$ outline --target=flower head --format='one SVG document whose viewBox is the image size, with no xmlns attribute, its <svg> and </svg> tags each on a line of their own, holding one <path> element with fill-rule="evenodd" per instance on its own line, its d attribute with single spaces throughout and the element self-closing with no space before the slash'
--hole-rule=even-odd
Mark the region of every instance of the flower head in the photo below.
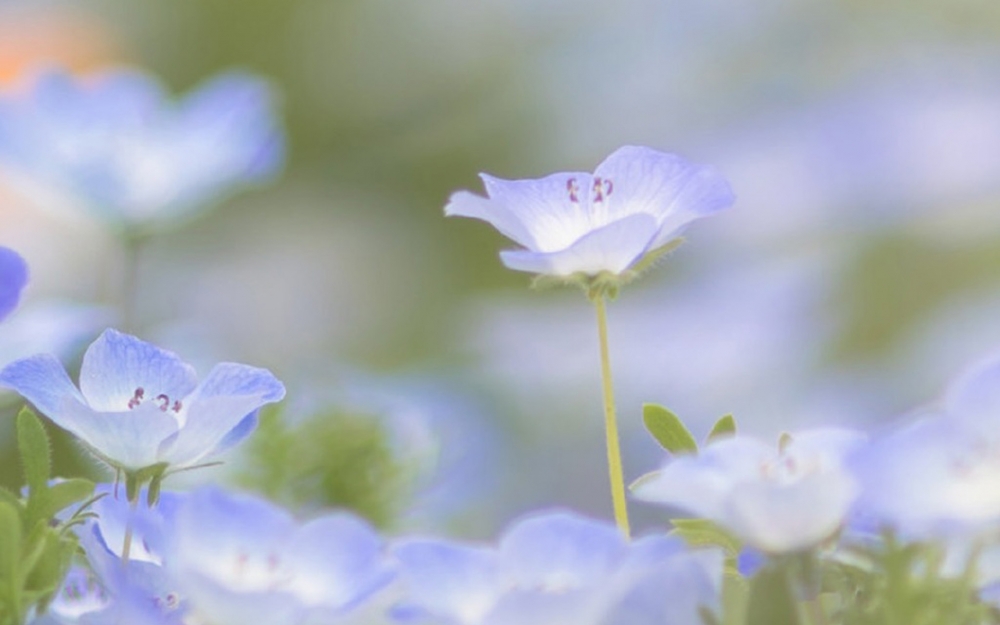
<svg viewBox="0 0 1000 625">
<path fill-rule="evenodd" d="M 284 395 L 284 386 L 267 370 L 234 363 L 218 363 L 199 384 L 193 369 L 174 354 L 131 336 L 108 329 L 86 351 L 81 368 L 79 390 L 74 386 L 62 365 L 52 355 L 38 355 L 13 362 L 0 371 L 0 383 L 18 392 L 55 423 L 75 435 L 99 457 L 118 469 L 131 472 L 161 464 L 171 468 L 192 466 L 236 444 L 248 435 L 256 425 L 258 409 L 265 404 L 279 401 Z"/>
<path fill-rule="evenodd" d="M 14 251 L 5 247 L 0 247 L 0 320 L 6 317 L 18 305 L 22 291 L 27 282 L 28 276 L 27 266 L 23 258 Z"/>
<path fill-rule="evenodd" d="M 614 152 L 597 167 L 593 174 L 580 172 L 558 173 L 540 179 L 509 181 L 482 174 L 487 199 L 463 190 L 453 194 L 445 210 L 445 215 L 472 217 L 486 221 L 526 249 L 502 251 L 501 260 L 511 269 L 564 278 L 578 274 L 591 277 L 606 274 L 621 276 L 634 267 L 645 257 L 662 250 L 675 241 L 690 222 L 728 207 L 735 201 L 730 186 L 714 168 L 692 164 L 678 156 L 643 147 L 625 146 Z"/>
<path fill-rule="evenodd" d="M 188 216 L 226 195 L 231 189 L 274 174 L 283 160 L 283 137 L 274 116 L 272 91 L 264 81 L 248 74 L 228 73 L 217 77 L 179 101 L 171 101 L 155 78 L 135 70 L 114 70 L 81 78 L 53 70 L 38 75 L 27 93 L 14 92 L 0 99 L 0 160 L 23 180 L 68 194 L 108 221 L 125 228 L 145 229 Z"/>
</svg>

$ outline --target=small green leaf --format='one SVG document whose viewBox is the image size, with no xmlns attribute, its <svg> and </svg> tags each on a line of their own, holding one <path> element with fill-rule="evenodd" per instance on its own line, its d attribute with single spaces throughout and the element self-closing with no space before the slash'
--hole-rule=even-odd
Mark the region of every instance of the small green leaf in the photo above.
<svg viewBox="0 0 1000 625">
<path fill-rule="evenodd" d="M 19 413 L 17 419 L 17 427 L 18 445 L 26 480 L 30 493 L 41 492 L 47 489 L 47 484 L 51 471 L 51 452 L 49 440 L 41 420 L 29 409 L 25 407 Z"/>
<path fill-rule="evenodd" d="M 742 547 L 741 541 L 713 522 L 707 519 L 692 518 L 688 519 L 670 519 L 674 529 L 669 533 L 679 537 L 693 547 L 721 547 L 728 558 L 736 557 Z"/>
<path fill-rule="evenodd" d="M 706 439 L 706 442 L 711 442 L 723 438 L 735 435 L 737 430 L 735 420 L 732 414 L 727 414 L 719 419 L 713 426 Z"/>
<path fill-rule="evenodd" d="M 0 502 L 0 579 L 15 579 L 20 559 L 23 529 L 21 517 L 15 507 L 5 502 Z"/>
<path fill-rule="evenodd" d="M 784 453 L 788 446 L 793 442 L 793 438 L 791 434 L 787 432 L 782 432 L 779 436 L 778 444 L 778 448 L 780 453 Z"/>
<path fill-rule="evenodd" d="M 697 453 L 698 449 L 695 439 L 677 416 L 666 408 L 653 404 L 644 404 L 643 409 L 643 419 L 647 429 L 662 447 L 674 454 L 691 453 Z"/>
<path fill-rule="evenodd" d="M 750 582 L 750 589 L 747 604 L 746 625 L 800 625 L 801 622 L 796 601 L 790 587 L 785 569 L 777 566 L 768 566 L 759 570 Z"/>
<path fill-rule="evenodd" d="M 660 470 L 655 470 L 646 473 L 636 479 L 627 486 L 630 491 L 642 486 L 656 479 L 660 474 Z"/>
<path fill-rule="evenodd" d="M 65 480 L 53 485 L 49 491 L 49 505 L 48 516 L 50 517 L 73 504 L 84 500 L 91 496 L 94 490 L 95 484 L 89 480 L 81 478 L 74 478 Z"/>
</svg>

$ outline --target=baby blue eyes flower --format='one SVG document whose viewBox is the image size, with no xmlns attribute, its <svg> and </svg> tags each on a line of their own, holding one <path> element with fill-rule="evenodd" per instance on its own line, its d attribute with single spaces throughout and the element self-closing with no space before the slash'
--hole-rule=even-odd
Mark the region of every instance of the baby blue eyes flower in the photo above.
<svg viewBox="0 0 1000 625">
<path fill-rule="evenodd" d="M 167 540 L 169 557 L 164 563 L 189 606 L 194 622 L 216 625 L 295 625 L 299 623 L 329 623 L 354 612 L 391 581 L 393 574 L 383 556 L 381 541 L 375 531 L 359 519 L 346 514 L 333 514 L 299 525 L 286 512 L 261 499 L 226 493 L 210 486 L 190 494 L 179 507 L 168 528 Z"/>
<path fill-rule="evenodd" d="M 13 362 L 0 371 L 0 384 L 15 390 L 55 423 L 75 435 L 103 460 L 126 473 L 161 464 L 172 469 L 193 466 L 239 442 L 253 430 L 260 406 L 281 400 L 285 391 L 283 386 L 269 371 L 240 364 L 224 363 L 215 366 L 199 384 L 193 369 L 174 354 L 128 335 L 108 329 L 86 350 L 80 373 L 79 390 L 74 386 L 62 365 L 51 355 L 38 355 Z"/>
<path fill-rule="evenodd" d="M 640 481 L 632 490 L 638 499 L 670 506 L 715 522 L 741 538 L 750 546 L 773 555 L 808 549 L 831 537 L 842 526 L 856 499 L 858 487 L 845 465 L 845 459 L 865 442 L 863 435 L 849 430 L 827 429 L 798 434 L 782 451 L 755 439 L 740 436 L 712 443 L 695 455 L 683 455 L 670 461 L 658 472 Z"/>
<path fill-rule="evenodd" d="M 14 310 L 20 301 L 21 293 L 28 280 L 28 273 L 27 266 L 23 258 L 11 249 L 4 247 L 0 247 L 0 321 Z"/>
<path fill-rule="evenodd" d="M 238 188 L 276 173 L 283 160 L 283 137 L 274 112 L 274 97 L 265 81 L 247 74 L 231 73 L 214 78 L 184 98 L 173 102 L 154 78 L 134 70 L 118 70 L 80 78 L 55 70 L 39 75 L 27 93 L 15 92 L 0 98 L 0 160 L 24 182 L 68 194 L 110 222 L 136 231 L 188 217 Z"/>
<path fill-rule="evenodd" d="M 605 274 L 619 276 L 636 266 L 646 255 L 662 250 L 675 241 L 690 222 L 728 207 L 735 201 L 730 186 L 714 168 L 690 163 L 678 156 L 643 147 L 625 146 L 612 153 L 593 173 L 558 173 L 540 179 L 509 181 L 482 174 L 487 198 L 463 191 L 453 194 L 445 209 L 445 215 L 470 217 L 487 221 L 525 249 L 501 251 L 502 262 L 511 269 L 564 278 L 575 275 L 594 276 Z"/>
</svg>

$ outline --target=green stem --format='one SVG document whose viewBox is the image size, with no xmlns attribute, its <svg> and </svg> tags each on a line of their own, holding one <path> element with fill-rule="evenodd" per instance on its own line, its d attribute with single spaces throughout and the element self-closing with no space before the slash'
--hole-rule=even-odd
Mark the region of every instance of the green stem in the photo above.
<svg viewBox="0 0 1000 625">
<path fill-rule="evenodd" d="M 130 554 L 133 537 L 134 521 L 139 498 L 137 496 L 129 501 L 129 511 L 126 525 L 121 557 L 123 567 L 127 566 L 130 558 Z"/>
<path fill-rule="evenodd" d="M 600 344 L 602 379 L 607 449 L 610 482 L 615 521 L 618 527 L 627 538 L 630 534 L 625 493 L 625 486 L 616 418 L 612 378 L 608 346 L 606 305 L 604 295 L 598 295 L 594 300 L 597 316 Z"/>
</svg>

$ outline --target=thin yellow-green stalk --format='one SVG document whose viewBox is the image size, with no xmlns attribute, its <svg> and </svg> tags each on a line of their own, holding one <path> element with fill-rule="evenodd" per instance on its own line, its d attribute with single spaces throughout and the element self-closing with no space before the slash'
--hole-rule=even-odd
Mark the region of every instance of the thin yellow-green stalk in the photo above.
<svg viewBox="0 0 1000 625">
<path fill-rule="evenodd" d="M 616 417 L 607 334 L 607 318 L 605 298 L 603 294 L 594 298 L 597 316 L 600 346 L 603 395 L 608 463 L 611 490 L 615 521 L 618 527 L 627 538 L 630 532 L 625 494 L 625 487 Z"/>
</svg>

